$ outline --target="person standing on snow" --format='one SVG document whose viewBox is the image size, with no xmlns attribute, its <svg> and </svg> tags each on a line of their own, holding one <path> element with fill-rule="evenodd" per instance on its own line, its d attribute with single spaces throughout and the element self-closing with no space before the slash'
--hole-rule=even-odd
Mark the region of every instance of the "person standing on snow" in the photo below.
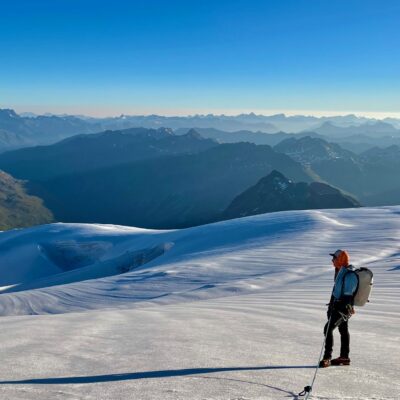
<svg viewBox="0 0 400 400">
<path fill-rule="evenodd" d="M 319 367 L 325 368 L 331 365 L 350 365 L 349 353 L 350 351 L 350 336 L 348 328 L 348 320 L 354 312 L 353 303 L 353 298 L 358 286 L 358 278 L 354 272 L 354 267 L 349 264 L 349 256 L 347 252 L 343 250 L 339 250 L 331 254 L 333 266 L 335 267 L 335 282 L 327 313 L 328 321 L 324 328 L 324 333 L 326 337 L 325 346 L 325 350 L 323 358 L 319 363 Z M 334 341 L 333 336 L 333 331 L 338 327 L 341 337 L 341 344 L 340 357 L 332 360 L 332 354 Z"/>
</svg>

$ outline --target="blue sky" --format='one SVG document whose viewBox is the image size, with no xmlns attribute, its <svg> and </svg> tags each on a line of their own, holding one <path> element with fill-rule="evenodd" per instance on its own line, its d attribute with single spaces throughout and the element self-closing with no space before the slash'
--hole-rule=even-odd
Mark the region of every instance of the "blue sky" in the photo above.
<svg viewBox="0 0 400 400">
<path fill-rule="evenodd" d="M 207 1 L 148 0 L 144 1 L 36 0 L 16 1 L 1 4 L 0 17 L 0 107 L 12 107 L 19 111 L 81 113 L 97 115 L 139 114 L 144 113 L 181 114 L 214 112 L 232 114 L 244 111 L 269 112 L 303 112 L 319 114 L 355 112 L 372 115 L 400 114 L 400 0 L 321 0 Z"/>
</svg>

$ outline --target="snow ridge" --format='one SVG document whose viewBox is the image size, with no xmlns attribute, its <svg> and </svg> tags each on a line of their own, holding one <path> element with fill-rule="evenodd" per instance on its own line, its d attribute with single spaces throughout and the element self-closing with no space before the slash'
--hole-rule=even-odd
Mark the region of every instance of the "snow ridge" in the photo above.
<svg viewBox="0 0 400 400">
<path fill-rule="evenodd" d="M 305 290 L 321 279 L 327 284 L 327 254 L 338 247 L 348 248 L 358 266 L 373 264 L 398 252 L 396 238 L 400 239 L 399 207 L 369 209 L 282 212 L 244 218 L 175 231 L 156 231 L 114 226 L 76 224 L 53 224 L 30 229 L 5 232 L 0 235 L 2 270 L 1 283 L 4 292 L 0 296 L 0 315 L 60 313 L 101 308 L 143 306 L 150 302 L 163 304 L 212 298 L 301 286 Z M 382 264 L 375 273 L 388 273 Z M 366 246 L 368 242 L 374 242 L 374 247 Z"/>
</svg>

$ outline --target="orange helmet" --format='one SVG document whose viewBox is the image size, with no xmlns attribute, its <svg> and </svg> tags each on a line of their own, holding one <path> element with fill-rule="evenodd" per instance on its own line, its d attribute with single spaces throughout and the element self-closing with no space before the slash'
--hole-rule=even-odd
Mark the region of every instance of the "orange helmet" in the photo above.
<svg viewBox="0 0 400 400">
<path fill-rule="evenodd" d="M 349 265 L 350 258 L 348 252 L 344 250 L 340 250 L 340 249 L 336 251 L 334 252 L 336 253 L 330 253 L 330 254 L 333 258 L 332 262 L 333 261 L 336 268 L 341 268 L 341 267 Z"/>
</svg>

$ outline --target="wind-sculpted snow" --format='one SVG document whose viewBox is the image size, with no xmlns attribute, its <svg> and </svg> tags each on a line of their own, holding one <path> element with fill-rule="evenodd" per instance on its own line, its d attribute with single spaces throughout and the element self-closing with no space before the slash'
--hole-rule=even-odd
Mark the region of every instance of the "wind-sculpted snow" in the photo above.
<svg viewBox="0 0 400 400">
<path fill-rule="evenodd" d="M 182 230 L 168 231 L 155 231 L 104 225 L 55 224 L 24 230 L 7 232 L 0 234 L 0 255 L 3 292 L 0 296 L 0 314 L 5 315 L 60 313 L 101 308 L 138 306 L 145 302 L 167 303 L 227 296 L 301 285 L 312 286 L 316 281 L 331 279 L 326 273 L 327 254 L 340 246 L 349 249 L 357 265 L 368 265 L 398 252 L 396 239 L 400 238 L 400 218 L 395 207 L 353 210 L 284 212 L 239 219 Z M 377 274 L 384 274 L 384 280 L 392 275 L 382 263 L 377 265 Z"/>
<path fill-rule="evenodd" d="M 0 283 L 8 288 L 0 295 L 2 360 L 0 367 L 0 397 L 7 399 L 72 399 L 103 400 L 114 399 L 167 400 L 300 399 L 297 395 L 311 381 L 322 342 L 322 329 L 326 321 L 326 307 L 333 281 L 333 272 L 328 254 L 340 247 L 348 250 L 355 266 L 367 266 L 373 270 L 375 283 L 370 304 L 357 309 L 350 321 L 352 363 L 350 367 L 319 370 L 311 399 L 338 400 L 398 400 L 400 391 L 400 381 L 398 376 L 400 303 L 400 207 L 366 209 L 285 212 L 245 218 L 183 230 L 169 231 L 153 231 L 115 226 L 58 224 L 0 233 Z M 340 343 L 336 343 L 334 356 L 338 355 Z"/>
</svg>

